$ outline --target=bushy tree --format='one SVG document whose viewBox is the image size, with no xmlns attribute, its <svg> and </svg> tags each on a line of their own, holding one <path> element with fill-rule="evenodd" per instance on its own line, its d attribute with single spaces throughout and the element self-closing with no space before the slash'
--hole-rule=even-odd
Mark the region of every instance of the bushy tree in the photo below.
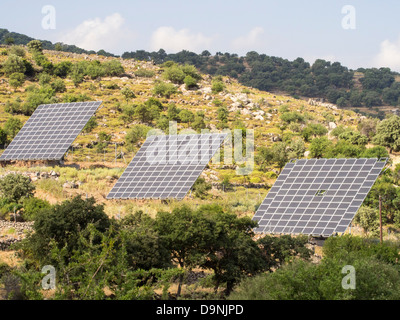
<svg viewBox="0 0 400 320">
<path fill-rule="evenodd" d="M 4 126 L 4 130 L 9 138 L 9 139 L 13 139 L 17 134 L 22 127 L 23 125 L 21 121 L 17 118 L 13 117 L 11 117 L 5 122 Z"/>
<path fill-rule="evenodd" d="M 24 176 L 20 174 L 7 174 L 4 178 L 0 179 L 0 190 L 2 197 L 14 202 L 18 202 L 24 198 L 28 198 L 32 196 L 35 189 L 35 187 L 32 183 L 29 177 Z"/>
<path fill-rule="evenodd" d="M 288 160 L 289 160 L 288 155 L 287 145 L 283 142 L 277 142 L 271 147 L 271 151 L 273 155 L 273 160 L 278 166 L 280 172 L 282 169 L 286 164 Z"/>
<path fill-rule="evenodd" d="M 129 88 L 128 87 L 124 87 L 121 91 L 121 93 L 125 98 L 126 101 L 128 101 L 136 97 L 134 92 Z"/>
<path fill-rule="evenodd" d="M 199 131 L 206 128 L 206 124 L 204 120 L 204 114 L 201 114 L 197 113 L 194 118 L 194 120 L 192 124 L 191 123 L 191 127 L 195 130 Z"/>
<path fill-rule="evenodd" d="M 62 93 L 66 91 L 66 86 L 64 82 L 61 78 L 57 78 L 59 79 L 56 79 L 50 84 L 52 89 L 56 92 L 58 93 Z"/>
<path fill-rule="evenodd" d="M 39 40 L 31 40 L 27 45 L 28 48 L 31 53 L 42 52 L 43 50 L 42 42 Z"/>
<path fill-rule="evenodd" d="M 316 123 L 312 123 L 310 124 L 309 124 L 303 129 L 301 133 L 305 141 L 307 142 L 311 140 L 311 138 L 319 137 L 327 134 L 329 132 L 328 131 L 324 125 Z"/>
<path fill-rule="evenodd" d="M 30 198 L 26 198 L 22 201 L 23 209 L 23 219 L 29 221 L 35 221 L 38 216 L 42 210 L 47 209 L 49 209 L 51 206 L 49 202 L 45 200 L 34 197 L 28 197 Z"/>
<path fill-rule="evenodd" d="M 332 144 L 332 142 L 325 136 L 321 136 L 323 137 L 315 138 L 312 140 L 309 148 L 310 152 L 310 156 L 316 158 L 321 158 L 327 150 Z"/>
<path fill-rule="evenodd" d="M 128 261 L 128 265 L 136 269 L 149 270 L 153 268 L 165 268 L 172 267 L 170 253 L 167 249 L 164 242 L 155 226 L 156 221 L 141 211 L 138 211 L 123 218 L 120 223 L 121 229 L 120 234 L 127 253 Z"/>
<path fill-rule="evenodd" d="M 227 108 L 223 106 L 222 106 L 218 108 L 217 113 L 217 119 L 222 122 L 227 122 L 228 120 L 229 112 Z"/>
<path fill-rule="evenodd" d="M 9 76 L 12 74 L 16 73 L 20 73 L 24 74 L 26 71 L 26 66 L 24 60 L 20 57 L 14 54 L 10 54 L 4 63 L 3 66 L 3 70 L 5 74 Z"/>
<path fill-rule="evenodd" d="M 69 61 L 61 61 L 61 62 L 54 65 L 54 67 L 53 71 L 54 75 L 59 77 L 62 78 L 66 78 L 69 73 L 72 67 L 72 63 Z"/>
<path fill-rule="evenodd" d="M 298 139 L 293 139 L 291 143 L 289 144 L 288 149 L 289 147 L 288 158 L 292 159 L 296 159 L 303 158 L 306 150 L 305 144 L 301 138 L 296 138 Z"/>
<path fill-rule="evenodd" d="M 189 124 L 194 121 L 195 117 L 195 115 L 191 111 L 186 109 L 182 109 L 179 113 L 179 118 L 180 122 L 186 123 L 190 123 Z"/>
<path fill-rule="evenodd" d="M 164 82 L 157 82 L 154 87 L 153 90 L 154 95 L 157 95 L 168 98 L 177 92 L 177 90 L 175 86 L 173 84 Z"/>
<path fill-rule="evenodd" d="M 354 223 L 359 225 L 359 226 L 363 228 L 364 232 L 377 231 L 377 229 L 379 225 L 379 216 L 376 209 L 370 207 L 364 206 L 362 206 L 358 211 L 354 219 Z"/>
<path fill-rule="evenodd" d="M 191 76 L 189 75 L 187 75 L 184 79 L 184 81 L 186 89 L 190 90 L 196 88 L 197 88 L 197 80 Z"/>
<path fill-rule="evenodd" d="M 22 73 L 16 72 L 18 73 L 12 73 L 9 77 L 9 82 L 10 86 L 16 89 L 22 86 L 25 81 L 25 75 Z"/>
<path fill-rule="evenodd" d="M 168 80 L 176 84 L 181 84 L 183 83 L 185 78 L 185 74 L 181 68 L 177 65 L 174 65 L 170 67 L 165 69 L 163 75 L 164 79 Z"/>
<path fill-rule="evenodd" d="M 147 123 L 151 122 L 154 118 L 150 108 L 143 103 L 138 105 L 135 108 L 134 114 L 137 119 L 141 122 L 143 123 Z"/>
<path fill-rule="evenodd" d="M 216 80 L 212 82 L 212 88 L 211 86 L 212 92 L 213 93 L 215 94 L 221 92 L 225 89 L 225 86 L 223 82 L 221 81 Z"/>
<path fill-rule="evenodd" d="M 194 193 L 195 196 L 199 198 L 204 199 L 208 196 L 208 191 L 212 189 L 212 185 L 205 180 L 204 178 L 200 177 L 195 181 L 195 182 L 192 187 L 192 189 Z"/>
<path fill-rule="evenodd" d="M 3 146 L 4 146 L 7 141 L 7 135 L 6 131 L 2 128 L 0 128 L 0 145 Z"/>
<path fill-rule="evenodd" d="M 374 143 L 389 148 L 390 152 L 395 151 L 400 151 L 400 117 L 396 116 L 393 116 L 383 120 L 377 125 L 376 130 L 376 134 L 373 140 Z"/>
<path fill-rule="evenodd" d="M 107 76 L 121 76 L 125 71 L 120 61 L 113 59 L 115 60 L 107 61 L 102 63 L 102 66 L 104 70 L 104 74 Z"/>
<path fill-rule="evenodd" d="M 179 119 L 179 115 L 181 110 L 179 108 L 178 109 L 174 103 L 170 103 L 167 110 L 167 117 L 169 121 L 178 121 Z"/>
<path fill-rule="evenodd" d="M 86 68 L 86 75 L 87 75 L 92 79 L 97 79 L 102 77 L 105 75 L 105 71 L 103 67 L 100 62 L 101 61 L 95 60 L 89 63 Z"/>
<path fill-rule="evenodd" d="M 151 128 L 147 126 L 138 124 L 132 127 L 132 129 L 126 134 L 125 139 L 126 146 L 128 150 L 129 151 L 133 151 L 135 148 L 137 143 L 142 139 L 146 138 L 146 136 L 148 132 Z"/>
<path fill-rule="evenodd" d="M 354 145 L 361 146 L 365 146 L 368 142 L 368 137 L 356 131 L 348 130 L 339 135 L 339 139 L 344 140 Z"/>
<path fill-rule="evenodd" d="M 267 166 L 271 164 L 273 162 L 274 156 L 273 151 L 272 153 L 271 148 L 263 147 L 263 146 L 258 148 L 258 151 L 255 157 L 255 161 L 260 168 L 260 170 L 265 172 L 267 170 Z"/>
<path fill-rule="evenodd" d="M 356 269 L 356 286 L 354 290 L 347 290 L 342 287 L 342 280 L 344 276 L 341 272 L 346 263 L 341 261 L 326 259 L 320 264 L 315 264 L 298 260 L 293 263 L 279 269 L 275 272 L 264 275 L 259 275 L 253 278 L 248 278 L 239 285 L 229 297 L 229 299 L 240 300 L 374 300 L 378 299 L 387 300 L 398 299 L 400 295 L 400 274 L 396 267 L 384 263 L 372 258 L 363 258 L 350 263 Z"/>
<path fill-rule="evenodd" d="M 95 243 L 100 241 L 101 237 L 94 238 L 90 239 L 91 236 L 86 228 L 89 224 L 93 225 L 96 230 L 103 233 L 110 227 L 110 221 L 107 215 L 105 214 L 103 205 L 96 205 L 95 198 L 89 198 L 84 200 L 79 196 L 72 199 L 43 210 L 36 218 L 33 228 L 35 231 L 27 240 L 27 245 L 30 255 L 42 263 L 57 263 L 50 254 L 53 243 L 58 249 L 66 251 L 65 257 L 67 263 L 71 258 L 74 251 L 79 249 L 80 244 L 79 237 L 83 236 Z"/>
<path fill-rule="evenodd" d="M 304 116 L 300 113 L 296 111 L 290 112 L 291 111 L 283 113 L 280 117 L 281 119 L 281 120 L 287 123 L 298 122 L 304 122 Z"/>
<path fill-rule="evenodd" d="M 22 58 L 24 58 L 26 54 L 26 53 L 25 49 L 21 46 L 13 46 L 9 49 L 8 53 L 10 54 L 14 54 Z"/>
<path fill-rule="evenodd" d="M 43 104 L 47 104 L 54 103 L 58 102 L 55 96 L 56 91 L 49 85 L 45 85 L 40 87 L 41 88 L 36 88 L 36 87 L 29 91 L 26 99 L 23 105 L 21 110 L 24 115 L 31 115 L 36 109 L 39 105 Z"/>
</svg>

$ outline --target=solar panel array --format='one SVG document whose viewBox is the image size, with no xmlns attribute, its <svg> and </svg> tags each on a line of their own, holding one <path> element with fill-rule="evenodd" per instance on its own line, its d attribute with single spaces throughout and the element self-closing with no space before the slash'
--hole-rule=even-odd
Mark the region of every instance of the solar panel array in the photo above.
<svg viewBox="0 0 400 320">
<path fill-rule="evenodd" d="M 329 236 L 336 232 L 341 233 L 346 230 L 385 165 L 387 161 L 383 161 L 375 159 L 301 159 L 287 164 L 255 214 L 253 220 L 258 221 L 259 225 L 254 231 L 262 233 L 293 234 L 303 234 L 319 236 Z"/>
<path fill-rule="evenodd" d="M 163 199 L 174 198 L 179 199 L 183 199 L 212 157 L 220 147 L 227 135 L 226 133 L 220 134 L 211 134 L 168 135 L 150 136 L 144 143 L 113 188 L 106 198 L 111 199 L 129 199 L 133 198 L 140 199 L 148 198 Z"/>
<path fill-rule="evenodd" d="M 60 160 L 100 105 L 102 101 L 95 101 L 91 102 L 84 102 L 57 104 L 40 105 L 37 108 L 7 148 L 0 157 L 0 161 L 17 160 Z"/>
</svg>

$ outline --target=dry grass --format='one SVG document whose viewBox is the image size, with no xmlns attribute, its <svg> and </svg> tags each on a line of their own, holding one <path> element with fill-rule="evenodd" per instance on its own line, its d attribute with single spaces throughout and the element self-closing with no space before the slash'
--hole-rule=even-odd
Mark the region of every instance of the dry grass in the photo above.
<svg viewBox="0 0 400 320">
<path fill-rule="evenodd" d="M 0 264 L 4 263 L 13 268 L 21 265 L 22 261 L 17 255 L 15 251 L 0 251 Z"/>
</svg>

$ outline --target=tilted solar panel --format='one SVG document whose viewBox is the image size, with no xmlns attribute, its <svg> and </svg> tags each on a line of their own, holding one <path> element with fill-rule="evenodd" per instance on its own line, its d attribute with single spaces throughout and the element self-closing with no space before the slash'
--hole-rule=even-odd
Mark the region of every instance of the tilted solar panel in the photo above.
<svg viewBox="0 0 400 320">
<path fill-rule="evenodd" d="M 209 134 L 171 135 L 167 136 L 163 135 L 148 137 L 120 178 L 107 196 L 108 199 L 128 199 L 132 198 L 141 199 L 147 198 L 164 199 L 170 198 L 183 199 L 205 167 L 216 152 L 220 147 L 227 135 L 226 133 L 220 134 L 211 133 Z"/>
<path fill-rule="evenodd" d="M 386 163 L 386 158 L 384 162 L 376 159 L 301 159 L 287 164 L 255 214 L 253 220 L 258 221 L 259 225 L 254 231 L 264 233 L 303 234 L 322 236 L 329 236 L 337 232 L 341 233 L 346 230 Z"/>
<path fill-rule="evenodd" d="M 0 161 L 19 160 L 60 160 L 101 104 L 101 100 L 100 101 L 86 102 L 39 105 L 26 123 L 0 157 Z"/>
</svg>

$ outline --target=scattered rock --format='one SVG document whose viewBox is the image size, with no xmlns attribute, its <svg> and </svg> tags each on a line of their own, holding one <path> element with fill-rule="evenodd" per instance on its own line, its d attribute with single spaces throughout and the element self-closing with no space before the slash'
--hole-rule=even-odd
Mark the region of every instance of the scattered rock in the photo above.
<svg viewBox="0 0 400 320">
<path fill-rule="evenodd" d="M 328 126 L 330 130 L 332 130 L 336 128 L 338 126 L 333 122 L 329 122 Z"/>
</svg>

